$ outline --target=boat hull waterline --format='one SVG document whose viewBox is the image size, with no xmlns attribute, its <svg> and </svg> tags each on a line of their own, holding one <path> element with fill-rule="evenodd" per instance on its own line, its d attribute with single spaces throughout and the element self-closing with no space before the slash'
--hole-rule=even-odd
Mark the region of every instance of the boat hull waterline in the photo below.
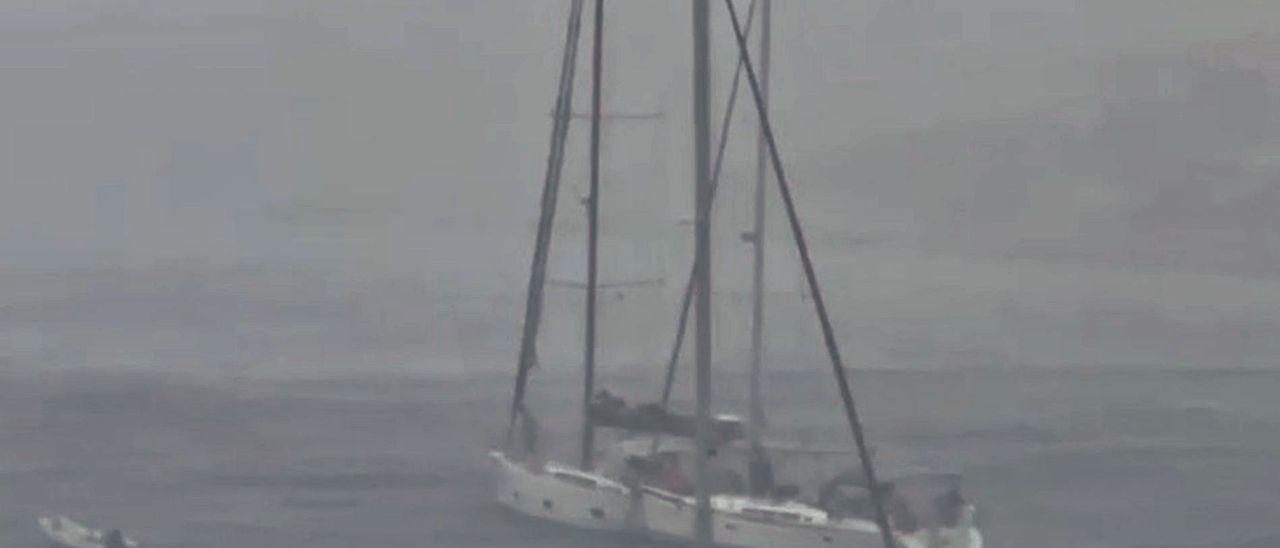
<svg viewBox="0 0 1280 548">
<path fill-rule="evenodd" d="M 634 514 L 635 507 L 629 489 L 602 476 L 580 472 L 554 463 L 548 463 L 542 470 L 536 471 L 509 459 L 503 453 L 494 451 L 490 455 L 498 469 L 496 488 L 498 502 L 518 513 L 583 529 L 621 532 L 642 530 L 643 524 Z"/>
<path fill-rule="evenodd" d="M 604 476 L 580 471 L 561 464 L 549 463 L 536 470 L 511 459 L 496 450 L 490 454 L 498 469 L 497 499 L 500 504 L 520 514 L 577 528 L 619 533 L 646 534 L 659 539 L 680 543 L 694 543 L 693 521 L 696 504 L 694 499 L 646 486 L 636 491 Z M 765 503 L 744 497 L 717 496 L 712 498 L 712 523 L 717 545 L 738 548 L 807 548 L 817 546 L 834 546 L 850 548 L 883 548 L 878 527 L 873 521 L 857 519 L 828 520 L 824 511 L 795 503 Z M 970 506 L 957 527 L 894 534 L 900 548 L 984 548 L 982 536 L 973 523 Z M 762 514 L 772 514 L 774 519 L 762 518 Z"/>
</svg>

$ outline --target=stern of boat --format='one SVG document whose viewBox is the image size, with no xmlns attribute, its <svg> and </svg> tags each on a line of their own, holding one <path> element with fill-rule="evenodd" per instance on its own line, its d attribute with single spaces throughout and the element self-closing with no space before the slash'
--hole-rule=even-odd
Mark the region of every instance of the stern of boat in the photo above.
<svg viewBox="0 0 1280 548">
<path fill-rule="evenodd" d="M 984 548 L 984 540 L 975 520 L 976 509 L 971 505 L 966 505 L 958 522 L 952 527 L 942 527 L 923 529 L 909 534 L 903 533 L 898 533 L 898 537 L 904 546 L 911 548 Z"/>
</svg>

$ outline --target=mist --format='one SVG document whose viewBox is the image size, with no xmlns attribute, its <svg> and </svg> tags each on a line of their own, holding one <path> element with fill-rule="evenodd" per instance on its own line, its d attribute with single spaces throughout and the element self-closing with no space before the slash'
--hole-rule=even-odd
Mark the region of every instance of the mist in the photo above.
<svg viewBox="0 0 1280 548">
<path fill-rule="evenodd" d="M 33 518 L 45 510 L 74 513 L 164 546 L 557 546 L 614 542 L 517 520 L 491 504 L 480 456 L 500 441 L 518 350 L 568 2 L 431 0 L 41 0 L 0 5 L 0 386 L 0 480 L 7 483 L 1 545 L 40 546 Z M 1254 0 L 810 0 L 775 3 L 769 100 L 774 129 L 859 402 L 884 454 L 913 454 L 966 472 L 995 546 L 1270 546 L 1278 539 L 1273 453 L 1280 445 L 1280 405 L 1273 403 L 1280 319 L 1280 108 L 1280 7 Z M 606 2 L 600 281 L 598 348 L 602 382 L 634 402 L 657 397 L 692 256 L 693 182 L 689 10 L 685 2 Z M 818 327 L 777 191 L 770 186 L 766 203 L 765 343 L 770 410 L 814 439 L 845 439 Z M 553 439 L 570 445 L 578 422 L 586 261 L 587 119 L 570 128 L 531 398 Z M 750 347 L 751 253 L 757 122 L 744 86 L 735 111 L 714 211 L 713 338 L 719 407 L 742 412 Z M 735 68 L 736 47 L 723 5 L 713 3 L 712 118 L 719 123 Z M 589 109 L 589 55 L 579 55 L 574 110 Z M 690 407 L 692 352 L 685 351 L 677 381 L 676 407 Z M 499 526 L 456 525 L 475 514 Z"/>
</svg>

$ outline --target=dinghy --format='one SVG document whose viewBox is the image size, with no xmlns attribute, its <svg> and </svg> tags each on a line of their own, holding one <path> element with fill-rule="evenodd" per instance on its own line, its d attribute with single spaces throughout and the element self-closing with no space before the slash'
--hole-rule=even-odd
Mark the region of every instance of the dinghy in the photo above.
<svg viewBox="0 0 1280 548">
<path fill-rule="evenodd" d="M 46 516 L 38 518 L 38 522 L 41 529 L 56 546 L 71 548 L 107 548 L 108 531 L 92 529 L 63 516 Z M 133 540 L 126 537 L 122 539 L 127 548 L 138 548 L 139 544 Z"/>
</svg>

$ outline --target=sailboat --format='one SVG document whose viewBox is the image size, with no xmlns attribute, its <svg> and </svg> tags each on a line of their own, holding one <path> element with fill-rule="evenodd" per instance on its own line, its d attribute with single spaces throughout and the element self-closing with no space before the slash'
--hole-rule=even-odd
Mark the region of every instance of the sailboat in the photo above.
<svg viewBox="0 0 1280 548">
<path fill-rule="evenodd" d="M 539 220 L 527 293 L 526 310 L 512 404 L 503 448 L 489 453 L 497 468 L 497 501 L 520 514 L 584 529 L 637 533 L 690 545 L 750 548 L 825 546 L 907 548 L 982 548 L 982 537 L 974 522 L 974 508 L 960 495 L 958 480 L 952 476 L 921 475 L 884 481 L 877 476 L 793 201 L 769 120 L 763 81 L 767 83 L 770 0 L 753 0 L 747 19 L 748 29 L 758 1 L 763 11 L 762 73 L 758 75 L 751 61 L 747 38 L 732 0 L 725 0 L 740 55 L 729 106 L 731 110 L 740 75 L 745 74 L 759 121 L 755 224 L 751 237 L 754 248 L 752 353 L 749 422 L 745 424 L 735 415 L 711 414 L 710 213 L 730 117 L 727 111 L 713 170 L 710 133 L 709 36 L 710 0 L 693 0 L 695 182 L 695 254 L 660 404 L 633 406 L 594 385 L 600 139 L 603 0 L 594 1 L 590 190 L 587 197 L 588 233 L 581 452 L 578 465 L 541 460 L 537 444 L 537 423 L 523 401 L 529 373 L 536 360 L 536 345 L 566 132 L 572 116 L 572 89 L 585 0 L 571 0 Z M 766 167 L 778 185 L 855 446 L 859 467 L 824 482 L 815 501 L 801 496 L 798 489 L 774 482 L 770 444 L 763 438 L 764 416 L 760 400 L 764 203 Z M 691 305 L 695 313 L 695 414 L 682 416 L 667 409 L 674 373 Z M 630 433 L 633 437 L 602 453 L 595 449 L 595 430 L 604 428 Z M 744 457 L 751 485 L 743 486 L 739 474 L 725 473 L 736 457 Z M 682 472 L 690 462 L 694 472 L 690 481 Z M 599 456 L 609 456 L 607 464 L 596 465 Z"/>
<path fill-rule="evenodd" d="M 584 444 L 583 461 L 578 468 L 561 462 L 540 462 L 536 440 L 537 425 L 530 410 L 524 407 L 524 392 L 528 374 L 536 360 L 536 347 L 551 238 L 569 123 L 573 117 L 572 99 L 584 0 L 571 0 L 553 118 L 551 138 L 526 301 L 526 311 L 518 360 L 516 385 L 503 449 L 489 452 L 497 468 L 496 490 L 498 502 L 518 513 L 579 528 L 612 531 L 643 530 L 643 524 L 638 517 L 632 489 L 604 475 L 591 471 L 592 448 Z M 595 257 L 598 174 L 599 90 L 598 77 L 594 92 L 592 126 L 592 187 L 587 200 L 591 251 L 588 259 L 590 271 L 585 288 L 588 296 L 588 360 L 584 399 L 590 398 L 593 388 L 594 359 Z M 597 43 L 603 22 L 602 2 L 596 2 Z M 514 443 L 518 420 L 523 439 L 521 443 Z M 588 420 L 584 428 L 584 438 L 590 437 L 593 430 Z M 594 63 L 598 76 L 600 49 L 597 45 Z"/>
</svg>

